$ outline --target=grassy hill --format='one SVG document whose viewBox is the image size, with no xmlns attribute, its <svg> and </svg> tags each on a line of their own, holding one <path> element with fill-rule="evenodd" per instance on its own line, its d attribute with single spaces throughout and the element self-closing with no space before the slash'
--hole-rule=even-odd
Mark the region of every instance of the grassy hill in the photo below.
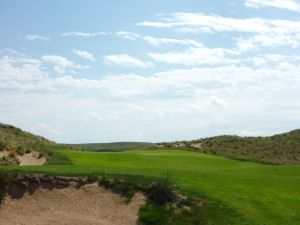
<svg viewBox="0 0 300 225">
<path fill-rule="evenodd" d="M 205 153 L 218 155 L 241 160 L 254 161 L 273 164 L 296 164 L 300 163 L 300 130 L 295 130 L 290 132 L 266 137 L 247 137 L 231 136 L 227 135 L 188 141 L 168 143 L 162 143 L 156 147 L 166 147 L 189 148 Z"/>
<path fill-rule="evenodd" d="M 68 146 L 78 149 L 89 151 L 121 151 L 137 149 L 143 149 L 149 147 L 153 145 L 152 143 L 142 142 L 114 142 L 112 143 L 96 143 L 76 144 L 69 144 L 65 145 Z"/>
<path fill-rule="evenodd" d="M 6 151 L 9 152 L 9 156 L 1 157 L 0 161 L 0 165 L 7 164 L 17 164 L 16 155 L 22 155 L 26 153 L 35 152 L 39 153 L 39 157 L 45 155 L 47 155 L 47 158 L 50 158 L 48 154 L 50 154 L 48 149 L 57 145 L 57 144 L 53 142 L 48 140 L 43 137 L 31 134 L 13 126 L 0 123 L 0 152 Z"/>
</svg>

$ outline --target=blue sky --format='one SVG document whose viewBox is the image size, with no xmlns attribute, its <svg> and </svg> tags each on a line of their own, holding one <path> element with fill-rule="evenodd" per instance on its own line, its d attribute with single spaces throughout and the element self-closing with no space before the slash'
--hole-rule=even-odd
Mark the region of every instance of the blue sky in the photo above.
<svg viewBox="0 0 300 225">
<path fill-rule="evenodd" d="M 84 142 L 135 141 L 151 141 L 155 142 L 198 138 L 222 134 L 255 135 L 268 135 L 295 129 L 300 127 L 300 53 L 300 0 L 267 0 L 193 1 L 166 0 L 148 1 L 73 1 L 69 0 L 51 1 L 29 1 L 0 1 L 0 121 L 17 126 L 59 142 L 79 143 Z"/>
</svg>

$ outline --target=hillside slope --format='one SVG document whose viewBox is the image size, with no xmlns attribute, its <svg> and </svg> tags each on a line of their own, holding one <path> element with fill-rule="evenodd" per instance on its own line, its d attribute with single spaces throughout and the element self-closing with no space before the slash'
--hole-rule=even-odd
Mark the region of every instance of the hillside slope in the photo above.
<svg viewBox="0 0 300 225">
<path fill-rule="evenodd" d="M 57 144 L 48 140 L 43 137 L 34 135 L 28 132 L 22 130 L 13 126 L 0 123 L 0 165 L 7 164 L 20 164 L 17 159 L 24 155 L 33 154 L 35 158 L 40 158 L 47 153 L 47 149 L 52 146 Z"/>
<path fill-rule="evenodd" d="M 273 164 L 296 164 L 300 163 L 300 130 L 295 130 L 290 132 L 271 136 L 269 137 L 247 137 L 231 136 L 227 135 L 200 139 L 191 141 L 187 141 L 167 143 L 163 143 L 156 145 L 159 148 L 171 147 L 180 148 L 187 148 L 194 149 L 203 153 L 214 154 L 236 159 L 254 161 Z"/>
</svg>

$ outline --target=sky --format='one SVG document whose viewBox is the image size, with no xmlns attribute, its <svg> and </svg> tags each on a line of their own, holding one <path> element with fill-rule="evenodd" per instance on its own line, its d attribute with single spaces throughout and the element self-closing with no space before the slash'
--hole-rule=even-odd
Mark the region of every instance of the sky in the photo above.
<svg viewBox="0 0 300 225">
<path fill-rule="evenodd" d="M 234 134 L 244 136 L 270 135 L 300 128 L 300 0 L 209 0 L 151 0 L 105 1 L 53 0 L 33 1 L 0 0 L 0 122 L 10 124 L 61 143 L 76 143 L 130 141 L 142 141 L 155 142 L 181 140 L 188 140 L 223 134 Z"/>
</svg>

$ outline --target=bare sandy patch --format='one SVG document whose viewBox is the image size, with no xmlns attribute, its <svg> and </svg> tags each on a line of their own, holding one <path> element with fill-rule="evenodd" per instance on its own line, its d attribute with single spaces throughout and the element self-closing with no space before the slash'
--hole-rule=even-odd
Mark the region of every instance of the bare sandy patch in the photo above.
<svg viewBox="0 0 300 225">
<path fill-rule="evenodd" d="M 92 183 L 77 187 L 73 185 L 62 188 L 44 188 L 40 186 L 36 188 L 33 192 L 27 191 L 18 197 L 9 195 L 6 196 L 0 208 L 0 224 L 3 225 L 59 225 L 132 225 L 137 223 L 139 207 L 145 202 L 145 198 L 143 194 L 137 193 L 129 203 L 126 203 L 122 197 L 112 192 L 101 187 L 96 183 Z"/>
<path fill-rule="evenodd" d="M 4 151 L 0 151 L 0 158 L 5 157 L 9 155 L 9 152 L 5 150 Z"/>
<path fill-rule="evenodd" d="M 17 160 L 20 166 L 40 165 L 44 165 L 47 161 L 48 160 L 44 157 L 39 157 L 39 153 L 37 152 L 30 152 L 32 153 L 28 153 L 21 155 L 15 153 L 15 156 L 14 156 Z M 9 151 L 5 150 L 4 151 L 0 151 L 0 159 L 4 157 L 8 157 L 10 153 Z"/>
<path fill-rule="evenodd" d="M 191 144 L 192 149 L 193 148 L 200 149 L 203 147 L 202 144 L 203 143 L 195 143 Z"/>
<path fill-rule="evenodd" d="M 38 165 L 44 165 L 46 162 L 47 161 L 45 157 L 38 157 L 37 153 L 33 152 L 31 153 L 30 153 L 22 155 L 17 155 L 16 157 L 20 163 L 19 165 L 21 166 Z"/>
</svg>

